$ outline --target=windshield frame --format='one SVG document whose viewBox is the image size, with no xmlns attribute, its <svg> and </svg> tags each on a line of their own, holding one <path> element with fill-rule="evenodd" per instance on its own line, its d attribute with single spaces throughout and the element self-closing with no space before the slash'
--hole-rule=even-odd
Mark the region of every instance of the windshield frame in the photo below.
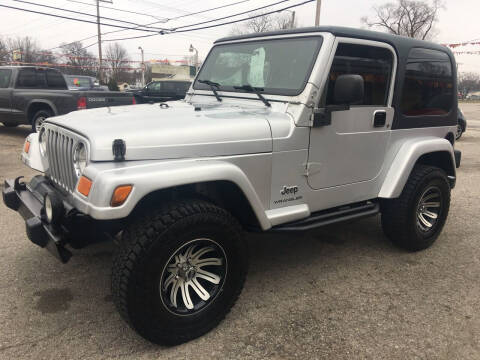
<svg viewBox="0 0 480 360">
<path fill-rule="evenodd" d="M 319 53 L 323 44 L 324 38 L 322 35 L 316 35 L 295 36 L 277 37 L 273 38 L 253 39 L 222 43 L 217 44 L 212 47 L 204 62 L 193 83 L 193 90 L 202 90 L 211 91 L 210 86 L 198 82 L 199 79 L 202 79 L 202 73 L 204 70 L 204 66 L 211 56 L 215 48 L 233 45 L 260 43 L 282 41 L 286 40 L 307 39 L 317 39 L 317 46 L 314 52 L 304 79 L 301 86 L 297 89 L 275 88 L 277 89 L 266 88 L 260 92 L 263 94 L 269 95 L 292 96 L 298 96 L 303 92 L 312 74 L 313 69 L 318 58 Z M 232 88 L 234 86 L 221 86 L 216 90 L 219 92 L 225 92 L 246 93 L 246 91 Z"/>
</svg>

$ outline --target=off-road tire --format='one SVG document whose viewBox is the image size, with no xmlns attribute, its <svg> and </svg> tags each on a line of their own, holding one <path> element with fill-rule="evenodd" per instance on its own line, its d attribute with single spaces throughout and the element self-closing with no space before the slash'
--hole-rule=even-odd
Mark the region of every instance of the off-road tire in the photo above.
<svg viewBox="0 0 480 360">
<path fill-rule="evenodd" d="M 455 140 L 458 140 L 462 137 L 464 130 L 461 124 L 459 123 L 458 122 L 456 131 L 455 136 Z"/>
<path fill-rule="evenodd" d="M 143 337 L 152 342 L 164 345 L 176 345 L 201 336 L 219 324 L 230 310 L 241 292 L 246 276 L 248 259 L 246 245 L 242 238 L 242 231 L 240 225 L 227 211 L 203 200 L 180 200 L 166 205 L 160 210 L 139 217 L 124 230 L 113 265 L 112 274 L 112 293 L 115 305 L 126 322 Z M 191 239 L 206 238 L 212 239 L 223 247 L 228 264 L 228 269 L 220 289 L 217 294 L 206 307 L 196 313 L 186 316 L 179 316 L 168 310 L 162 299 L 160 285 L 162 273 L 174 253 Z"/>
<path fill-rule="evenodd" d="M 417 251 L 425 249 L 432 245 L 438 237 L 442 230 L 448 214 L 450 202 L 450 187 L 447 176 L 443 170 L 436 167 L 424 165 L 416 165 L 412 171 L 399 198 L 384 200 L 381 203 L 381 219 L 383 231 L 390 240 L 395 244 L 400 247 L 410 251 Z M 430 230 L 426 232 L 421 230 L 420 226 L 417 219 L 418 214 L 417 211 L 422 194 L 430 187 L 436 187 L 441 195 L 441 204 L 436 222 Z"/>
<path fill-rule="evenodd" d="M 32 118 L 31 122 L 32 130 L 33 132 L 37 132 L 37 124 L 39 121 L 39 119 L 45 119 L 49 117 L 53 116 L 53 114 L 50 110 L 46 109 L 42 109 L 42 110 L 37 111 Z"/>
</svg>

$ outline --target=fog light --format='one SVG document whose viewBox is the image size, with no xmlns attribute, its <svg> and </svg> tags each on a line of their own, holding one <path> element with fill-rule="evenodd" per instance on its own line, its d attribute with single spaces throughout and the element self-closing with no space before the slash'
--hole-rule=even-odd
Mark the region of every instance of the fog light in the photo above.
<svg viewBox="0 0 480 360">
<path fill-rule="evenodd" d="M 54 193 L 46 193 L 44 200 L 44 217 L 47 222 L 52 224 L 56 224 L 60 221 L 64 214 L 64 210 L 63 201 L 59 197 L 59 196 Z"/>
</svg>

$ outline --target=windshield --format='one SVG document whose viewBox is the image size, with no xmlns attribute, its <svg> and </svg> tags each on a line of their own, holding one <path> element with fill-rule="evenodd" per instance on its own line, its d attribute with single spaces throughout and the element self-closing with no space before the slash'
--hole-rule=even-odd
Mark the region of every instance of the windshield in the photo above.
<svg viewBox="0 0 480 360">
<path fill-rule="evenodd" d="M 90 87 L 91 85 L 90 79 L 89 77 L 71 76 L 66 76 L 66 79 L 69 87 Z"/>
<path fill-rule="evenodd" d="M 220 91 L 239 91 L 233 87 L 247 85 L 258 88 L 264 93 L 282 95 L 298 95 L 303 91 L 315 61 L 322 42 L 322 37 L 317 36 L 313 37 L 302 37 L 255 41 L 221 45 L 213 47 L 196 79 L 207 80 L 217 83 Z M 205 90 L 211 90 L 210 86 L 195 80 L 194 89 Z"/>
</svg>

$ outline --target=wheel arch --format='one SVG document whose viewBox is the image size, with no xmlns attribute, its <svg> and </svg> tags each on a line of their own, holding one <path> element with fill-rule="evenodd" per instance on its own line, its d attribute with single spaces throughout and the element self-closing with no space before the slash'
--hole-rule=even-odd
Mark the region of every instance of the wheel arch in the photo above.
<svg viewBox="0 0 480 360">
<path fill-rule="evenodd" d="M 198 182 L 156 190 L 149 193 L 139 200 L 131 213 L 133 217 L 144 212 L 157 207 L 159 202 L 180 200 L 183 199 L 202 199 L 221 207 L 230 212 L 241 224 L 244 228 L 251 229 L 260 229 L 262 226 L 253 208 L 244 192 L 239 185 L 230 180 L 211 180 L 213 181 Z"/>
<path fill-rule="evenodd" d="M 401 146 L 389 169 L 379 192 L 379 198 L 394 198 L 399 197 L 415 165 L 419 164 L 435 166 L 444 170 L 447 176 L 455 178 L 456 174 L 455 160 L 452 145 L 448 139 L 434 138 L 425 138 L 422 139 L 407 141 Z"/>
<path fill-rule="evenodd" d="M 27 118 L 30 124 L 31 122 L 32 124 L 33 117 L 35 113 L 41 110 L 50 110 L 54 115 L 58 114 L 57 110 L 54 104 L 50 101 L 43 99 L 35 99 L 31 101 L 30 102 L 27 108 Z"/>
<path fill-rule="evenodd" d="M 93 181 L 92 189 L 88 201 L 75 195 L 76 205 L 80 211 L 88 214 L 97 219 L 117 219 L 130 217 L 152 206 L 158 206 L 159 201 L 189 198 L 204 199 L 224 208 L 234 215 L 245 227 L 260 228 L 264 230 L 268 229 L 272 226 L 266 214 L 265 208 L 255 188 L 241 168 L 234 164 L 219 159 L 209 161 L 183 161 L 168 163 L 161 162 L 150 164 L 144 164 L 106 170 L 100 164 L 87 167 L 84 175 Z M 133 189 L 127 201 L 121 207 L 111 207 L 110 203 L 113 190 L 117 187 L 126 184 L 133 184 Z"/>
</svg>

